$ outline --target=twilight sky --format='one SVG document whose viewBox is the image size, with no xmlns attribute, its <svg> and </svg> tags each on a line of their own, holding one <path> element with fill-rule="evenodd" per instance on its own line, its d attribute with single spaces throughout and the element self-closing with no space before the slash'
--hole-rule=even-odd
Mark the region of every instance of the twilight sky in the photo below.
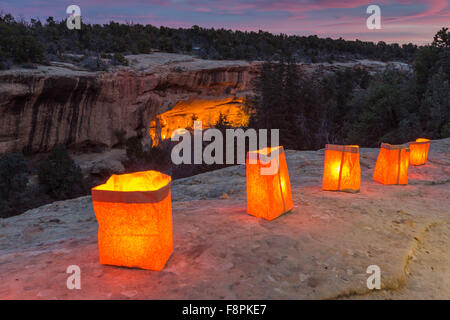
<svg viewBox="0 0 450 320">
<path fill-rule="evenodd" d="M 358 39 L 363 40 L 423 44 L 430 43 L 434 34 L 441 28 L 450 26 L 450 0 L 379 0 L 375 2 L 368 0 L 285 0 L 277 1 L 257 0 L 86 0 L 0 0 L 0 11 L 12 14 L 16 17 L 45 19 L 50 15 L 59 20 L 66 18 L 65 10 L 68 5 L 73 4 L 80 6 L 83 20 L 89 23 L 106 23 L 111 20 L 119 22 L 131 21 L 137 23 L 178 27 L 190 27 L 195 24 L 199 26 L 254 31 L 262 30 L 277 33 L 304 35 L 316 34 L 320 37 L 342 38 L 350 40 Z M 372 4 L 380 5 L 382 30 L 368 30 L 365 22 L 369 16 L 366 12 L 367 7 Z"/>
</svg>

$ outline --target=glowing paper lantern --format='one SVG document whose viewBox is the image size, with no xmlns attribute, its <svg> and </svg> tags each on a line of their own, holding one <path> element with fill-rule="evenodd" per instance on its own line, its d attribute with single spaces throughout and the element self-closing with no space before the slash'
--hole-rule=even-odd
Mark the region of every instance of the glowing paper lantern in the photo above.
<svg viewBox="0 0 450 320">
<path fill-rule="evenodd" d="M 359 157 L 359 147 L 355 145 L 334 145 L 326 144 L 325 151 L 324 168 L 322 189 L 325 190 L 335 191 L 358 192 L 360 189 L 360 185 L 361 175 Z"/>
<path fill-rule="evenodd" d="M 405 145 L 391 145 L 386 143 L 382 143 L 375 167 L 373 178 L 376 181 L 383 184 L 407 184 L 407 177 L 409 161 L 409 148 Z"/>
<path fill-rule="evenodd" d="M 170 186 L 171 177 L 156 171 L 146 171 L 129 174 L 112 175 L 106 183 L 92 189 L 92 197 L 95 214 L 99 224 L 98 237 L 99 255 L 101 264 L 143 268 L 153 270 L 162 270 L 173 250 L 172 217 Z"/>
<path fill-rule="evenodd" d="M 410 164 L 415 165 L 422 165 L 426 163 L 429 149 L 430 141 L 429 139 L 422 138 L 418 138 L 415 142 L 411 142 L 409 143 L 410 155 Z"/>
<path fill-rule="evenodd" d="M 293 205 L 289 176 L 284 151 L 282 146 L 267 148 L 259 150 L 247 152 L 246 165 L 247 197 L 247 213 L 254 216 L 263 218 L 267 220 L 272 220 L 284 213 L 292 209 Z"/>
</svg>

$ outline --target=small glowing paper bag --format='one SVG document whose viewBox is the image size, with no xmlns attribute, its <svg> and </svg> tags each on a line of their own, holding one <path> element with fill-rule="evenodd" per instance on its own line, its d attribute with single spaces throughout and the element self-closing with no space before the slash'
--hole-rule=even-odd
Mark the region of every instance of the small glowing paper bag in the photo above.
<svg viewBox="0 0 450 320">
<path fill-rule="evenodd" d="M 269 221 L 292 209 L 293 205 L 291 189 L 287 165 L 283 147 L 279 146 L 253 151 L 248 151 L 246 159 L 246 173 L 247 195 L 247 213 L 254 216 L 263 218 Z"/>
<path fill-rule="evenodd" d="M 332 191 L 359 192 L 360 188 L 361 174 L 359 158 L 359 146 L 353 145 L 335 145 L 327 144 L 325 148 L 324 168 L 322 189 Z"/>
<path fill-rule="evenodd" d="M 410 155 L 410 164 L 413 165 L 422 165 L 426 163 L 429 150 L 430 143 L 429 139 L 422 138 L 418 138 L 415 142 L 411 142 L 409 143 Z"/>
<path fill-rule="evenodd" d="M 95 214 L 99 224 L 98 237 L 100 264 L 134 267 L 152 270 L 162 270 L 173 250 L 172 212 L 170 186 L 171 177 L 156 171 L 146 171 L 129 174 L 112 175 L 106 183 L 92 189 L 92 198 Z"/>
<path fill-rule="evenodd" d="M 408 180 L 407 177 L 409 162 L 409 148 L 405 145 L 391 145 L 386 143 L 382 143 L 377 160 L 374 172 L 373 179 L 378 182 L 384 184 L 407 184 Z"/>
</svg>

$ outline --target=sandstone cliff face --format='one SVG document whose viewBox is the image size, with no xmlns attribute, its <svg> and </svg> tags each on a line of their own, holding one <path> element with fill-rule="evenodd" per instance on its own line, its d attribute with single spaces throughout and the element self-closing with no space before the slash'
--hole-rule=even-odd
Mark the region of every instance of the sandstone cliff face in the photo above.
<svg viewBox="0 0 450 320">
<path fill-rule="evenodd" d="M 240 61 L 204 61 L 181 55 L 160 53 L 149 55 L 128 56 L 130 67 L 123 67 L 107 72 L 88 72 L 53 66 L 41 66 L 35 70 L 16 69 L 0 72 L 0 154 L 25 148 L 35 152 L 49 151 L 55 144 L 62 143 L 72 145 L 88 142 L 105 145 L 110 147 L 117 143 L 116 130 L 124 130 L 127 137 L 138 135 L 150 139 L 149 130 L 151 121 L 156 115 L 169 110 L 179 102 L 200 97 L 204 99 L 215 99 L 225 97 L 241 97 L 246 95 L 252 78 L 256 71 L 255 65 Z"/>
<path fill-rule="evenodd" d="M 233 124 L 239 125 L 247 121 L 239 109 L 243 97 L 252 92 L 251 81 L 258 73 L 258 62 L 249 63 L 244 61 L 214 61 L 197 59 L 183 55 L 163 53 L 126 56 L 130 63 L 130 67 L 118 67 L 108 72 L 88 72 L 81 70 L 70 64 L 55 63 L 51 66 L 39 66 L 36 70 L 22 69 L 14 69 L 0 72 L 0 154 L 25 149 L 36 152 L 44 152 L 49 150 L 55 145 L 61 143 L 71 146 L 87 142 L 112 147 L 118 142 L 115 132 L 123 129 L 126 133 L 126 138 L 137 135 L 144 138 L 144 144 L 151 145 L 152 139 L 169 138 L 171 132 L 179 126 L 186 125 L 186 119 L 191 119 L 194 113 L 206 126 L 217 120 L 219 111 L 226 113 Z M 326 64 L 303 64 L 299 66 L 307 72 L 317 71 L 325 73 L 344 68 L 364 68 L 374 73 L 385 68 L 389 64 L 373 61 L 361 60 L 355 62 Z M 394 67 L 405 68 L 404 64 L 394 63 Z M 157 116 L 170 110 L 169 115 Z"/>
</svg>

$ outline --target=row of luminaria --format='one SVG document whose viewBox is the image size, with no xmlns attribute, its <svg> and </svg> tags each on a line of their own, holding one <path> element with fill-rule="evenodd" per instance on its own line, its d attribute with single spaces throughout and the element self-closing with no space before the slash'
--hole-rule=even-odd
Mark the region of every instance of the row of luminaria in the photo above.
<svg viewBox="0 0 450 320">
<path fill-rule="evenodd" d="M 135 267 L 152 270 L 162 270 L 173 251 L 173 235 L 170 185 L 171 177 L 156 171 L 147 171 L 113 176 L 105 183 L 92 189 L 92 199 L 96 217 L 99 223 L 98 238 L 100 264 Z M 292 209 L 293 203 L 288 171 L 283 146 L 248 152 L 246 160 L 247 214 L 271 220 Z M 393 145 L 382 143 L 373 175 L 375 181 L 384 184 L 407 184 L 407 173 L 409 164 L 420 165 L 426 163 L 430 142 L 426 139 L 418 139 L 408 145 Z M 326 145 L 322 190 L 359 192 L 361 175 L 359 160 L 359 146 Z"/>
</svg>

